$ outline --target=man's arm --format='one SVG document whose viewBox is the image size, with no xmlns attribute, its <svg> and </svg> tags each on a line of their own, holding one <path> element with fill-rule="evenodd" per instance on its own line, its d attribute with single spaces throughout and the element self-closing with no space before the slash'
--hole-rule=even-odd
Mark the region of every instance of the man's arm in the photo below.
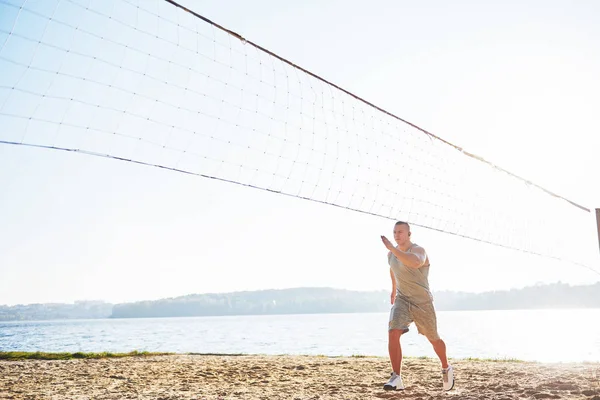
<svg viewBox="0 0 600 400">
<path fill-rule="evenodd" d="M 426 258 L 425 250 L 420 247 L 415 247 L 412 252 L 404 252 L 394 247 L 390 250 L 406 267 L 418 269 L 425 264 Z"/>
<path fill-rule="evenodd" d="M 416 269 L 422 267 L 426 261 L 427 257 L 424 249 L 419 246 L 415 246 L 413 252 L 405 252 L 400 250 L 393 246 L 391 242 L 384 236 L 381 236 L 382 241 L 388 250 L 389 250 L 407 267 Z"/>
</svg>

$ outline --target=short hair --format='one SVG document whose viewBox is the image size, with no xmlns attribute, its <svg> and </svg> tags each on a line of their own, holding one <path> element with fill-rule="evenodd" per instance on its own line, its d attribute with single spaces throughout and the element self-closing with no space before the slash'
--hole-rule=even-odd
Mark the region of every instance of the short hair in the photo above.
<svg viewBox="0 0 600 400">
<path fill-rule="evenodd" d="M 397 221 L 395 224 L 395 226 L 402 225 L 406 225 L 410 231 L 410 227 L 409 223 L 402 221 Z"/>
</svg>

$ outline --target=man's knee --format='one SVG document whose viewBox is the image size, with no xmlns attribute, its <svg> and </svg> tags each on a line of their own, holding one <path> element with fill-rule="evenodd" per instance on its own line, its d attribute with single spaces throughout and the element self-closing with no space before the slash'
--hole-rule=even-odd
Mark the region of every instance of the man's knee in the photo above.
<svg viewBox="0 0 600 400">
<path fill-rule="evenodd" d="M 398 329 L 390 329 L 388 332 L 390 341 L 391 340 L 399 340 L 402 334 L 406 332 L 408 330 Z"/>
<path fill-rule="evenodd" d="M 442 339 L 438 337 L 436 338 L 428 338 L 428 339 L 433 346 L 443 345 L 444 343 Z"/>
</svg>

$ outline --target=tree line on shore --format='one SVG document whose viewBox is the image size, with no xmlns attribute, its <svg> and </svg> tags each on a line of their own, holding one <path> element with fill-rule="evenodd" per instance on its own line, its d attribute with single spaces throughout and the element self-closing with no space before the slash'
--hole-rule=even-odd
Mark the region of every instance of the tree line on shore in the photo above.
<svg viewBox="0 0 600 400">
<path fill-rule="evenodd" d="M 195 294 L 158 300 L 116 304 L 112 304 L 99 301 L 82 301 L 71 304 L 35 304 L 11 306 L 0 306 L 0 321 L 23 320 L 77 319 L 110 318 L 139 318 L 205 316 L 292 314 L 333 313 L 388 312 L 390 307 L 390 292 L 385 290 L 375 291 L 356 291 L 327 288 L 295 288 L 289 289 L 203 294 Z M 592 285 L 573 286 L 561 283 L 533 286 L 517 289 L 476 293 L 445 291 L 434 293 L 436 309 L 441 311 L 458 310 L 538 309 L 551 308 L 600 308 L 600 282 Z"/>
</svg>

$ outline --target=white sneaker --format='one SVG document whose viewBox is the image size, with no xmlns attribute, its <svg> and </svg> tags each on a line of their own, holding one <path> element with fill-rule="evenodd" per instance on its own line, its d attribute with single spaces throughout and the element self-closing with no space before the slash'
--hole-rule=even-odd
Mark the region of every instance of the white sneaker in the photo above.
<svg viewBox="0 0 600 400">
<path fill-rule="evenodd" d="M 384 385 L 383 389 L 386 390 L 404 390 L 405 388 L 403 384 L 401 376 L 396 374 L 395 372 L 392 372 L 391 376 L 387 383 Z"/>
<path fill-rule="evenodd" d="M 454 386 L 455 381 L 454 378 L 453 368 L 450 364 L 447 369 L 442 369 L 443 384 L 443 388 L 446 392 L 447 391 L 451 390 Z"/>
</svg>

